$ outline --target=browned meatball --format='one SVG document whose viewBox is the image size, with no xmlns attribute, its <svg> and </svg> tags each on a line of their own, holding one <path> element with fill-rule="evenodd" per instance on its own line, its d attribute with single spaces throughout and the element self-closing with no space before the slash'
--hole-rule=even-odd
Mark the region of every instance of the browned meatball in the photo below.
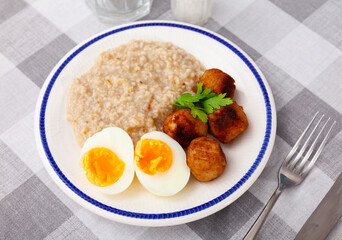
<svg viewBox="0 0 342 240">
<path fill-rule="evenodd" d="M 242 107 L 240 106 L 234 101 L 231 105 L 226 106 L 219 109 L 215 109 L 213 113 L 208 115 L 209 128 L 213 136 L 223 143 L 228 143 L 248 128 L 248 121 L 245 113 Z"/>
<path fill-rule="evenodd" d="M 191 141 L 197 137 L 206 136 L 208 129 L 208 124 L 204 123 L 198 118 L 194 118 L 191 114 L 191 109 L 183 109 L 175 112 L 167 117 L 167 118 L 164 122 L 163 131 L 178 142 L 182 147 L 188 147 Z"/>
<path fill-rule="evenodd" d="M 213 68 L 215 69 L 210 69 L 205 71 L 203 75 L 200 78 L 200 82 L 202 82 L 204 88 L 210 88 L 213 92 L 217 94 L 226 93 L 226 97 L 228 97 L 233 98 L 235 91 L 236 87 L 235 85 L 235 81 L 231 76 L 220 70 Z"/>
<path fill-rule="evenodd" d="M 193 140 L 187 150 L 187 164 L 190 168 L 191 172 L 196 179 L 200 181 L 210 181 L 220 176 L 223 172 L 226 166 L 226 158 L 224 154 L 218 141 L 208 137 L 201 137 Z"/>
</svg>

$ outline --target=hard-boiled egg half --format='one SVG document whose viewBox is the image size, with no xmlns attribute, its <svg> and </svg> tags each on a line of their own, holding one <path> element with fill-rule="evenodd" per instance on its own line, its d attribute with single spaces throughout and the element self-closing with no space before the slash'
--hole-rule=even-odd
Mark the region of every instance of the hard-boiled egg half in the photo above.
<svg viewBox="0 0 342 240">
<path fill-rule="evenodd" d="M 134 158 L 136 174 L 140 182 L 147 190 L 156 195 L 163 196 L 170 196 L 175 194 L 184 188 L 188 181 L 190 176 L 190 170 L 186 163 L 186 156 L 185 152 L 178 142 L 177 142 L 166 134 L 158 131 L 153 131 L 142 136 L 140 141 L 137 144 L 135 148 L 135 154 Z"/>
<path fill-rule="evenodd" d="M 134 149 L 132 141 L 129 135 L 123 130 L 117 127 L 109 127 L 111 128 L 106 128 L 86 140 L 81 152 L 81 162 L 87 178 L 98 190 L 106 194 L 116 194 L 122 192 L 131 184 L 134 177 Z"/>
</svg>

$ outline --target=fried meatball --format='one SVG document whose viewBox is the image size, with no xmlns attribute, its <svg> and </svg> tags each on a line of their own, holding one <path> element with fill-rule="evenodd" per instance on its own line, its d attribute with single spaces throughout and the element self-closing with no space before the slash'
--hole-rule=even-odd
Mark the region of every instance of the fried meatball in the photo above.
<svg viewBox="0 0 342 240">
<path fill-rule="evenodd" d="M 207 124 L 202 122 L 199 118 L 194 118 L 191 114 L 191 109 L 183 109 L 175 112 L 167 117 L 167 118 L 164 122 L 163 131 L 178 142 L 184 148 L 189 146 L 190 142 L 194 139 L 198 137 L 205 136 L 207 135 L 208 128 Z"/>
<path fill-rule="evenodd" d="M 226 166 L 226 158 L 224 154 L 218 141 L 208 137 L 200 137 L 193 140 L 190 144 L 187 150 L 187 164 L 190 168 L 191 172 L 196 179 L 203 182 L 210 181 L 220 176 L 223 172 Z"/>
<path fill-rule="evenodd" d="M 228 97 L 232 99 L 234 95 L 236 87 L 235 85 L 235 81 L 231 76 L 220 70 L 213 68 L 215 69 L 210 69 L 205 71 L 203 75 L 200 78 L 200 82 L 202 82 L 204 88 L 210 88 L 213 92 L 217 94 L 226 93 L 226 97 Z"/>
<path fill-rule="evenodd" d="M 213 136 L 223 143 L 228 143 L 248 128 L 248 121 L 245 113 L 242 107 L 240 106 L 234 101 L 231 105 L 226 106 L 219 109 L 215 109 L 213 113 L 208 115 L 209 129 Z"/>
</svg>

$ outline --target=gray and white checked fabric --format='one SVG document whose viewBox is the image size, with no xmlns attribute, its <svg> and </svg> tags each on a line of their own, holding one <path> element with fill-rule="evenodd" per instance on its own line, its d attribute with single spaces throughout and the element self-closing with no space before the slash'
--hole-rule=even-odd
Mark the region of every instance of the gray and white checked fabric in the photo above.
<svg viewBox="0 0 342 240">
<path fill-rule="evenodd" d="M 214 0 L 213 16 L 204 27 L 223 35 L 234 42 L 250 55 L 266 76 L 274 95 L 278 117 L 278 130 L 273 152 L 265 169 L 253 186 L 238 200 L 221 211 L 204 219 L 178 226 L 154 228 L 131 226 L 106 220 L 79 206 L 65 195 L 50 178 L 41 163 L 35 145 L 33 127 L 33 114 L 39 90 L 48 74 L 60 58 L 79 42 L 92 35 L 113 26 L 98 21 L 82 0 L 0 0 L 0 239 L 159 239 L 241 239 L 254 221 L 276 186 L 278 168 L 300 132 L 317 109 L 336 119 L 337 124 L 324 152 L 313 171 L 302 185 L 284 192 L 275 206 L 257 239 L 272 240 L 293 238 L 324 196 L 342 169 L 342 0 Z M 150 14 L 143 19 L 172 20 L 169 1 L 155 0 Z M 342 218 L 327 239 L 342 240 Z"/>
</svg>

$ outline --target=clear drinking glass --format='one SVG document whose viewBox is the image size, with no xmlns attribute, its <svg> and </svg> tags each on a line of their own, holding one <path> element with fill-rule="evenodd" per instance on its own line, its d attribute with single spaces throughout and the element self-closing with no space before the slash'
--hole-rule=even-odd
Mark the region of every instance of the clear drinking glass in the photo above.
<svg viewBox="0 0 342 240">
<path fill-rule="evenodd" d="M 136 20 L 145 16 L 149 14 L 153 0 L 85 0 L 90 9 L 98 16 L 100 20 L 108 22 L 128 22 Z"/>
</svg>

